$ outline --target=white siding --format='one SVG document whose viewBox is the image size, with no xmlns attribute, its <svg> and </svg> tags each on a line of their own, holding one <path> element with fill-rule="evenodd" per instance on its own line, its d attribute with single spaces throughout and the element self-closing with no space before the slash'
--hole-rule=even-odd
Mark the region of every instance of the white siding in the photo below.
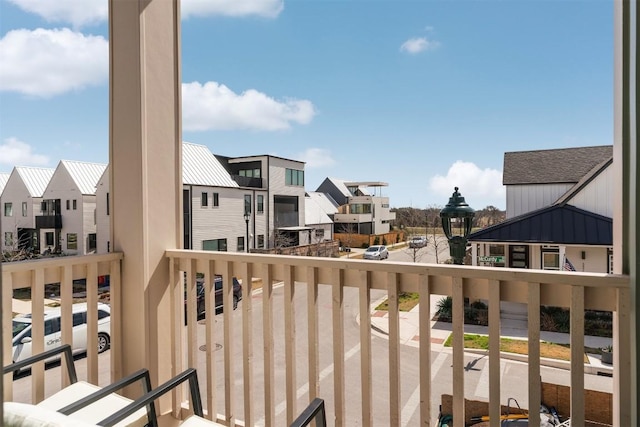
<svg viewBox="0 0 640 427">
<path fill-rule="evenodd" d="M 83 198 L 82 208 L 83 218 L 83 226 L 82 235 L 78 235 L 78 249 L 79 253 L 87 254 L 88 253 L 94 253 L 94 251 L 88 251 L 88 235 L 95 233 L 97 229 L 96 224 L 96 214 L 97 216 L 96 207 L 96 195 L 84 195 Z M 82 242 L 80 242 L 80 238 L 82 238 Z"/>
<path fill-rule="evenodd" d="M 506 192 L 507 209 L 506 216 L 508 219 L 539 209 L 549 206 L 555 202 L 573 186 L 572 182 L 565 184 L 548 184 L 526 185 L 506 185 Z"/>
<path fill-rule="evenodd" d="M 14 239 L 17 239 L 17 232 L 18 228 L 35 228 L 35 220 L 33 214 L 33 208 L 28 189 L 18 173 L 12 173 L 7 183 L 0 199 L 0 212 L 2 235 L 0 238 L 3 251 L 4 250 L 14 249 L 14 244 L 10 247 L 5 246 L 4 232 L 12 232 Z M 5 203 L 12 203 L 12 216 L 8 217 L 4 216 L 4 209 Z M 28 211 L 26 218 L 22 216 L 22 203 L 27 201 Z"/>
<path fill-rule="evenodd" d="M 107 194 L 109 194 L 109 169 L 107 168 L 96 188 L 96 222 L 97 246 L 96 253 L 103 254 L 109 252 L 110 248 L 110 217 L 107 213 Z"/>
<path fill-rule="evenodd" d="M 294 196 L 298 197 L 298 225 L 303 226 L 305 223 L 305 190 L 304 186 L 296 186 L 286 185 L 285 177 L 286 169 L 304 170 L 304 163 L 280 158 L 270 157 L 268 159 L 269 165 L 267 181 L 270 195 L 269 198 L 269 227 L 271 232 L 269 234 L 268 239 L 271 248 L 273 246 L 274 236 L 274 196 Z M 301 235 L 301 243 L 303 237 Z"/>
<path fill-rule="evenodd" d="M 250 249 L 254 248 L 254 236 L 257 243 L 257 235 L 267 234 L 265 214 L 256 214 L 255 204 L 256 194 L 264 194 L 266 206 L 266 192 L 245 189 L 214 187 L 185 186 L 185 189 L 191 188 L 192 217 L 192 242 L 194 250 L 203 250 L 203 240 L 227 239 L 227 250 L 232 253 L 238 250 L 237 241 L 238 237 L 246 237 L 246 223 L 244 219 L 244 194 L 252 194 L 253 210 L 249 224 L 249 231 Z M 202 208 L 201 201 L 203 191 L 208 194 L 208 206 Z M 219 207 L 213 207 L 213 193 L 219 193 Z"/>
<path fill-rule="evenodd" d="M 580 192 L 570 199 L 568 203 L 581 209 L 611 218 L 613 217 L 613 184 L 614 180 L 613 169 L 610 165 L 606 170 L 603 171 L 583 188 Z"/>
<path fill-rule="evenodd" d="M 83 206 L 83 195 L 68 172 L 64 167 L 58 167 L 44 193 L 43 199 L 61 199 L 62 226 L 61 235 L 61 251 L 70 255 L 79 254 L 84 254 L 84 234 L 83 227 L 84 223 Z M 77 249 L 68 249 L 67 234 L 77 234 Z M 41 247 L 44 251 L 44 230 L 40 234 Z M 73 210 L 73 200 L 76 200 L 76 210 Z M 67 210 L 66 201 L 69 200 L 69 209 Z"/>
</svg>

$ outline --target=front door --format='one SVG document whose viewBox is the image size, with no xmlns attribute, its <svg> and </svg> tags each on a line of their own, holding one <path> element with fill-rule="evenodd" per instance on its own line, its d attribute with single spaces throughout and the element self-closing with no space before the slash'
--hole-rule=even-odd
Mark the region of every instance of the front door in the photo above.
<svg viewBox="0 0 640 427">
<path fill-rule="evenodd" d="M 529 268 L 529 245 L 509 245 L 509 267 L 514 268 Z"/>
</svg>

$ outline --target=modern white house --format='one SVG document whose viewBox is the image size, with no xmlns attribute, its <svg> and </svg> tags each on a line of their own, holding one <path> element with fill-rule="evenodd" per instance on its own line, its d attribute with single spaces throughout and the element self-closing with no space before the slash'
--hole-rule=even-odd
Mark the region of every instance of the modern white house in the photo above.
<svg viewBox="0 0 640 427">
<path fill-rule="evenodd" d="M 472 244 L 472 256 L 474 265 L 488 265 L 504 267 L 552 270 L 570 270 L 607 273 L 613 272 L 613 158 L 613 146 L 598 146 L 505 153 L 503 182 L 507 187 L 507 220 L 471 234 L 469 240 Z"/>
<path fill-rule="evenodd" d="M 330 197 L 323 193 L 313 192 L 308 192 L 305 198 L 305 225 L 311 229 L 309 231 L 311 244 L 319 243 L 323 241 L 333 240 L 333 222 L 328 213 L 333 214 L 337 212 L 337 207 Z"/>
<path fill-rule="evenodd" d="M 334 229 L 335 233 L 355 232 L 357 234 L 375 235 L 388 233 L 391 229 L 390 224 L 395 218 L 395 213 L 390 211 L 389 198 L 382 195 L 382 188 L 387 187 L 389 183 L 381 182 L 353 182 L 327 177 L 315 191 L 327 194 L 338 204 L 338 211 L 333 215 Z"/>
<path fill-rule="evenodd" d="M 237 157 L 233 158 L 220 156 L 216 156 L 227 169 L 231 177 L 242 189 L 245 202 L 245 210 L 241 215 L 249 211 L 250 215 L 249 225 L 249 234 L 251 248 L 266 249 L 281 247 L 304 245 L 309 243 L 309 229 L 305 224 L 305 195 L 304 162 L 271 155 L 255 155 L 257 156 Z"/>
<path fill-rule="evenodd" d="M 214 155 L 206 145 L 183 142 L 182 171 L 183 193 L 183 244 L 185 249 L 243 252 L 259 249 L 267 249 L 279 246 L 295 246 L 309 242 L 309 228 L 304 225 L 304 163 L 268 155 L 234 158 Z M 98 225 L 97 236 L 98 253 L 105 253 L 111 250 L 109 231 L 109 174 L 108 167 L 95 190 L 98 202 L 96 220 Z"/>
<path fill-rule="evenodd" d="M 47 168 L 16 166 L 8 177 L 1 192 L 0 201 L 2 207 L 1 228 L 3 233 L 2 244 L 2 250 L 15 250 L 32 248 L 37 252 L 40 248 L 38 225 L 42 225 L 37 218 L 41 215 L 41 204 L 44 191 L 54 173 L 54 169 Z"/>
<path fill-rule="evenodd" d="M 96 253 L 101 254 L 109 253 L 112 249 L 110 233 L 111 227 L 110 221 L 111 213 L 111 204 L 109 188 L 109 174 L 110 168 L 108 165 L 105 169 L 96 186 Z"/>
<path fill-rule="evenodd" d="M 107 165 L 103 164 L 75 161 L 61 160 L 58 165 L 43 193 L 40 212 L 36 217 L 36 223 L 41 253 L 47 251 L 64 253 L 70 255 L 82 255 L 96 252 L 97 247 L 96 216 L 96 187 L 98 182 L 103 175 Z"/>
</svg>

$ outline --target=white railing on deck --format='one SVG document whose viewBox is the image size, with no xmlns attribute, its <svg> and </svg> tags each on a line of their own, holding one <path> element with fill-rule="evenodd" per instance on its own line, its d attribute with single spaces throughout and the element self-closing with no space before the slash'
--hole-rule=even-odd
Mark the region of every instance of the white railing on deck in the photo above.
<svg viewBox="0 0 640 427">
<path fill-rule="evenodd" d="M 216 406 L 215 384 L 217 380 L 213 347 L 217 338 L 213 333 L 215 316 L 206 315 L 206 405 L 209 417 L 232 426 L 240 419 L 243 425 L 255 425 L 259 418 L 267 426 L 276 426 L 275 397 L 276 372 L 285 368 L 286 423 L 290 423 L 297 413 L 297 366 L 308 366 L 308 400 L 318 396 L 320 388 L 319 358 L 319 336 L 330 332 L 319 331 L 318 296 L 320 284 L 331 286 L 333 389 L 330 400 L 336 426 L 348 425 L 345 419 L 345 343 L 344 331 L 345 311 L 343 295 L 346 288 L 357 288 L 359 294 L 360 342 L 360 385 L 349 384 L 349 393 L 359 390 L 361 401 L 361 426 L 373 425 L 373 401 L 370 303 L 372 290 L 381 289 L 387 292 L 389 304 L 388 379 L 389 421 L 377 420 L 380 425 L 401 425 L 400 320 L 398 297 L 401 292 L 419 292 L 421 301 L 429 301 L 431 295 L 450 295 L 453 299 L 453 415 L 455 420 L 464 420 L 464 298 L 488 300 L 489 310 L 489 393 L 491 426 L 498 426 L 500 409 L 500 301 L 528 303 L 528 408 L 538 408 L 541 401 L 540 352 L 540 305 L 567 306 L 571 309 L 571 340 L 571 425 L 584 425 L 584 309 L 613 311 L 618 332 L 628 333 L 629 313 L 629 281 L 627 276 L 446 265 L 401 263 L 319 258 L 177 250 L 167 250 L 166 255 L 170 261 L 170 273 L 174 283 L 172 295 L 173 313 L 183 313 L 184 272 L 187 276 L 187 299 L 189 307 L 195 307 L 195 276 L 197 272 L 205 274 L 205 283 L 211 284 L 214 275 L 224 276 L 224 306 L 230 308 L 232 301 L 231 276 L 242 278 L 244 298 L 242 304 L 242 325 L 232 324 L 232 310 L 225 310 L 223 317 L 224 409 Z M 419 347 L 420 384 L 420 425 L 433 425 L 436 417 L 431 408 L 431 352 L 429 303 L 420 306 Z M 197 367 L 196 311 L 189 309 L 186 341 L 182 314 L 174 318 L 172 332 L 174 375 L 187 366 Z M 307 360 L 297 360 L 295 311 L 307 311 Z M 273 283 L 284 283 L 284 331 L 275 330 L 273 313 Z M 261 390 L 253 373 L 255 339 L 253 335 L 255 322 L 262 323 L 262 337 L 257 337 L 263 348 L 264 378 L 260 379 Z M 262 281 L 262 318 L 254 318 L 252 308 L 252 279 Z M 629 366 L 630 360 L 629 343 L 614 337 L 620 364 L 614 367 L 614 377 L 621 374 L 618 366 Z M 235 363 L 242 364 L 243 414 L 237 412 L 235 383 L 237 378 Z M 274 358 L 274 343 L 279 332 L 284 334 L 284 366 L 276 365 Z M 294 295 L 300 289 L 306 289 L 307 306 L 294 305 Z M 242 336 L 242 360 L 233 359 L 234 340 Z M 206 286 L 206 311 L 211 314 L 212 286 Z M 615 386 L 622 382 L 614 380 L 614 404 L 621 406 L 620 391 Z M 538 411 L 530 411 L 530 425 L 539 425 Z M 174 409 L 176 414 L 183 396 L 178 391 L 174 396 Z M 621 419 L 628 419 L 630 407 L 618 407 Z M 262 413 L 256 413 L 257 399 L 264 399 Z M 326 397 L 332 391 L 323 388 L 321 397 Z"/>
<path fill-rule="evenodd" d="M 45 284 L 60 283 L 61 337 L 63 343 L 72 344 L 73 317 L 72 312 L 73 297 L 72 292 L 74 279 L 86 279 L 87 323 L 87 381 L 97 385 L 98 381 L 97 327 L 98 323 L 98 276 L 109 275 L 111 298 L 117 300 L 120 290 L 120 263 L 123 255 L 117 252 L 103 255 L 57 257 L 31 261 L 2 263 L 2 294 L 3 363 L 8 364 L 12 359 L 12 305 L 13 289 L 29 288 L 31 292 L 32 340 L 32 354 L 41 353 L 44 349 L 44 297 Z M 32 368 L 31 376 L 32 403 L 38 403 L 45 398 L 45 390 L 44 363 L 37 363 Z M 111 347 L 118 346 L 120 325 L 119 307 L 111 305 Z M 4 401 L 13 401 L 13 379 L 11 375 L 4 375 Z M 66 371 L 61 377 L 61 386 L 69 385 Z"/>
<path fill-rule="evenodd" d="M 225 306 L 230 308 L 233 297 L 231 277 L 237 276 L 243 282 L 242 323 L 233 324 L 233 310 L 225 310 L 223 316 L 224 330 L 221 337 L 215 335 L 216 316 L 205 316 L 205 373 L 201 379 L 208 416 L 230 425 L 277 425 L 276 401 L 284 393 L 286 422 L 290 423 L 302 408 L 297 406 L 300 382 L 308 383 L 308 398 L 326 397 L 337 426 L 347 425 L 346 393 L 359 394 L 361 417 L 358 425 L 374 425 L 374 380 L 372 357 L 386 357 L 388 361 L 388 420 L 375 420 L 378 425 L 402 425 L 399 293 L 418 292 L 421 300 L 428 302 L 431 294 L 453 296 L 453 419 L 464 419 L 464 393 L 463 324 L 464 298 L 488 300 L 489 310 L 489 395 L 491 424 L 497 426 L 500 409 L 500 301 L 528 303 L 529 320 L 528 408 L 537 408 L 540 402 L 540 305 L 571 307 L 571 330 L 580 332 L 571 334 L 571 425 L 584 425 L 584 399 L 583 330 L 585 309 L 614 311 L 614 342 L 617 358 L 614 368 L 614 403 L 622 421 L 629 418 L 630 406 L 626 406 L 620 368 L 630 364 L 629 340 L 620 339 L 629 333 L 629 279 L 625 276 L 390 262 L 177 250 L 168 250 L 166 254 L 173 279 L 171 336 L 174 374 L 189 366 L 197 367 L 199 350 L 195 310 L 189 309 L 185 337 L 183 272 L 187 273 L 187 306 L 195 308 L 195 274 L 204 272 L 206 284 L 212 284 L 214 275 L 223 275 Z M 4 362 L 11 359 L 11 300 L 13 288 L 31 288 L 33 304 L 33 354 L 43 350 L 44 324 L 44 286 L 48 283 L 61 283 L 62 341 L 71 343 L 73 279 L 87 278 L 88 324 L 87 381 L 97 382 L 98 372 L 97 337 L 97 276 L 109 274 L 111 286 L 112 366 L 117 366 L 119 354 L 126 358 L 126 349 L 120 350 L 121 309 L 116 302 L 120 300 L 120 265 L 122 254 L 64 257 L 34 261 L 3 264 L 2 311 Z M 434 425 L 435 416 L 431 405 L 431 352 L 429 303 L 420 307 L 419 387 L 421 425 Z M 360 384 L 345 384 L 345 315 L 344 292 L 351 287 L 358 292 Z M 370 310 L 372 290 L 385 290 L 389 301 L 389 338 L 387 355 L 373 355 Z M 333 390 L 321 389 L 320 360 L 327 352 L 319 348 L 320 338 L 328 335 L 332 341 Z M 320 328 L 319 307 L 319 289 L 330 289 L 330 328 Z M 32 370 L 32 400 L 38 403 L 44 396 L 44 367 L 41 363 Z M 306 352 L 299 352 L 296 347 L 296 312 L 306 314 Z M 274 283 L 283 283 L 284 320 L 273 317 Z M 257 317 L 252 308 L 252 279 L 262 282 L 262 316 Z M 218 339 L 222 342 L 222 379 L 218 378 L 214 348 Z M 12 378 L 7 374 L 4 379 L 4 401 L 12 400 Z M 206 286 L 206 312 L 212 313 L 213 294 L 211 286 Z M 180 390 L 174 394 L 174 414 L 178 415 L 183 397 Z M 276 361 L 275 345 L 283 341 L 284 361 Z M 295 295 L 303 289 L 307 305 L 295 304 Z M 254 376 L 255 362 L 263 363 L 263 377 Z M 302 382 L 297 377 L 300 365 L 306 369 L 307 378 Z M 217 380 L 223 381 L 224 396 L 216 396 Z M 241 345 L 241 359 L 234 358 L 234 349 Z M 531 424 L 536 425 L 537 411 L 531 411 Z M 285 391 L 275 390 L 278 382 L 285 383 Z M 263 353 L 256 357 L 255 347 Z M 235 390 L 241 381 L 242 391 Z"/>
</svg>

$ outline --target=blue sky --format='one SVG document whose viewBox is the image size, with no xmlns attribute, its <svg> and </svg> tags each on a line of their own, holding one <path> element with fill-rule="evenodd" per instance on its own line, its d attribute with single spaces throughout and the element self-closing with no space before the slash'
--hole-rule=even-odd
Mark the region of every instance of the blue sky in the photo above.
<svg viewBox="0 0 640 427">
<path fill-rule="evenodd" d="M 383 194 L 389 196 L 391 207 L 444 206 L 456 185 L 472 207 L 480 209 L 490 205 L 505 208 L 502 168 L 504 152 L 613 144 L 613 2 L 609 0 L 435 0 L 182 0 L 183 140 L 208 146 L 213 153 L 228 156 L 268 154 L 306 161 L 306 189 L 313 192 L 326 176 L 355 181 L 388 181 Z M 10 172 L 14 165 L 55 166 L 61 159 L 108 163 L 108 65 L 107 0 L 0 0 L 0 172 Z"/>
</svg>

